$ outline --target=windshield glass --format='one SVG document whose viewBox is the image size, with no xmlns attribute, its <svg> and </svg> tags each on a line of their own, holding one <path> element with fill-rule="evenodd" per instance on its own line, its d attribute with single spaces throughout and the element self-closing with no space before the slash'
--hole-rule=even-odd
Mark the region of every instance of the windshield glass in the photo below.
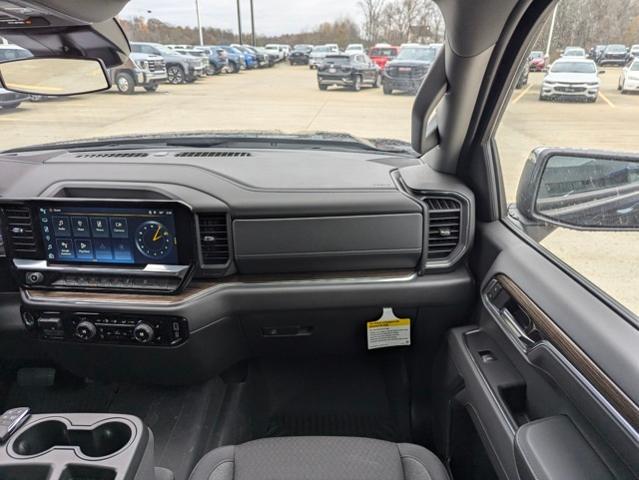
<svg viewBox="0 0 639 480">
<path fill-rule="evenodd" d="M 412 13 L 402 0 L 383 0 L 397 15 L 380 19 L 378 27 L 371 30 L 359 0 L 343 0 L 339 5 L 321 0 L 282 3 L 278 0 L 255 0 L 253 23 L 248 2 L 240 1 L 241 37 L 236 3 L 200 2 L 201 38 L 194 3 L 185 1 L 129 0 L 117 17 L 135 55 L 129 64 L 106 69 L 110 87 L 107 91 L 62 98 L 44 95 L 40 98 L 27 98 L 16 108 L 5 107 L 0 99 L 0 118 L 4 123 L 0 133 L 0 150 L 54 143 L 125 137 L 128 142 L 138 142 L 147 137 L 176 138 L 187 135 L 242 138 L 259 135 L 284 135 L 307 136 L 333 144 L 354 138 L 367 145 L 372 139 L 399 149 L 410 148 L 411 135 L 411 110 L 416 91 L 413 85 L 397 85 L 389 96 L 382 87 L 384 63 L 369 62 L 368 51 L 387 57 L 397 57 L 399 45 L 408 44 L 401 57 L 412 60 L 433 61 L 436 51 L 427 45 L 443 43 L 446 27 L 435 3 Z M 327 61 L 333 63 L 342 74 L 355 59 L 357 68 L 363 69 L 360 94 L 348 82 L 338 85 L 319 85 L 318 74 L 329 72 L 319 67 Z M 0 63 L 31 54 L 12 44 L 0 45 Z M 412 15 L 410 28 L 399 21 Z M 419 85 L 423 77 L 414 77 L 414 83 Z M 110 149 L 118 148 L 116 143 L 107 143 Z"/>
<path fill-rule="evenodd" d="M 567 56 L 585 56 L 585 51 L 582 49 L 567 49 L 564 55 Z"/>
<path fill-rule="evenodd" d="M 401 49 L 399 55 L 397 56 L 397 60 L 406 60 L 427 61 L 433 61 L 436 55 L 436 50 L 433 48 L 407 47 Z"/>
<path fill-rule="evenodd" d="M 627 48 L 623 45 L 610 45 L 606 47 L 606 52 L 613 53 L 625 53 Z"/>
<path fill-rule="evenodd" d="M 630 70 L 633 71 L 638 71 L 639 73 L 639 61 L 638 61 L 631 63 Z"/>
<path fill-rule="evenodd" d="M 531 59 L 542 58 L 543 56 L 543 52 L 536 51 L 532 51 L 534 52 L 531 52 L 530 57 Z"/>
<path fill-rule="evenodd" d="M 551 71 L 553 73 L 596 73 L 596 67 L 594 63 L 590 62 L 557 62 L 552 66 Z"/>
<path fill-rule="evenodd" d="M 350 63 L 351 61 L 350 57 L 348 56 L 330 56 L 330 55 L 325 58 L 325 62 L 328 64 L 342 65 L 346 65 Z"/>
</svg>

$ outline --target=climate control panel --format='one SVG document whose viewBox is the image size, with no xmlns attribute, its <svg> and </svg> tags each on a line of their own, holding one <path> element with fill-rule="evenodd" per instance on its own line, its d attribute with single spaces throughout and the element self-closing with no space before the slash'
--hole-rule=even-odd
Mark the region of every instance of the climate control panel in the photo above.
<svg viewBox="0 0 639 480">
<path fill-rule="evenodd" d="M 173 346 L 184 342 L 188 337 L 188 323 L 186 319 L 179 317 L 156 315 L 143 315 L 123 313 L 110 313 L 51 311 L 38 311 L 24 309 L 22 313 L 22 319 L 26 328 L 40 338 L 47 340 L 70 341 L 88 343 L 105 343 L 160 346 Z"/>
</svg>

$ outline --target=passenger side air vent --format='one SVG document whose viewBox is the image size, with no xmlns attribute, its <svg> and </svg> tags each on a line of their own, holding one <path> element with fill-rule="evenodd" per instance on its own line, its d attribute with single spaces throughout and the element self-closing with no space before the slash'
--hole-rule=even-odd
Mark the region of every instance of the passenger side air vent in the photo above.
<svg viewBox="0 0 639 480">
<path fill-rule="evenodd" d="M 109 152 L 105 152 L 103 153 L 84 153 L 78 154 L 74 157 L 77 158 L 89 159 L 96 158 L 144 158 L 149 156 L 149 154 L 144 152 L 121 152 L 117 153 Z"/>
<path fill-rule="evenodd" d="M 11 206 L 3 208 L 4 216 L 4 220 L 6 223 L 6 230 L 8 235 L 7 242 L 11 247 L 14 257 L 19 258 L 32 258 L 39 254 L 38 243 L 34 231 L 33 221 L 30 208 L 22 206 Z"/>
<path fill-rule="evenodd" d="M 203 266 L 223 266 L 229 261 L 229 239 L 227 221 L 227 215 L 223 213 L 198 213 L 199 239 L 202 262 Z"/>
<path fill-rule="evenodd" d="M 451 197 L 425 197 L 424 202 L 428 208 L 429 220 L 428 245 L 428 260 L 433 261 L 444 260 L 448 259 L 460 243 L 460 239 L 462 208 L 461 203 L 457 200 Z"/>
<path fill-rule="evenodd" d="M 249 157 L 252 155 L 248 152 L 228 151 L 188 151 L 186 152 L 180 152 L 175 155 L 175 157 L 195 158 L 216 157 L 229 157 L 233 158 L 244 157 Z"/>
</svg>

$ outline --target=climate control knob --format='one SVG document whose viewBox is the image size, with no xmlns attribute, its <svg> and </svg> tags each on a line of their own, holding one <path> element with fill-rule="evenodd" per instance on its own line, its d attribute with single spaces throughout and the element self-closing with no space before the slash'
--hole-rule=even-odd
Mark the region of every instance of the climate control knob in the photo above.
<svg viewBox="0 0 639 480">
<path fill-rule="evenodd" d="M 96 326 L 92 322 L 88 321 L 81 321 L 76 327 L 75 332 L 75 336 L 80 339 L 87 341 L 92 339 L 96 336 L 97 332 Z"/>
<path fill-rule="evenodd" d="M 155 333 L 153 328 L 149 324 L 145 323 L 140 323 L 134 328 L 133 335 L 136 341 L 143 344 L 150 343 L 154 339 Z"/>
</svg>

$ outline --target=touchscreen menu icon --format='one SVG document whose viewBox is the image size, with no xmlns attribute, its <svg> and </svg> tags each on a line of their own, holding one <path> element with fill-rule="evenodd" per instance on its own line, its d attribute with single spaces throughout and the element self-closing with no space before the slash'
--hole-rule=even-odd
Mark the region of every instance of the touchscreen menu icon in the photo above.
<svg viewBox="0 0 639 480">
<path fill-rule="evenodd" d="M 92 217 L 91 220 L 91 228 L 93 237 L 98 238 L 109 238 L 109 230 L 108 223 L 106 217 Z"/>
<path fill-rule="evenodd" d="M 53 228 L 56 236 L 59 237 L 64 237 L 71 236 L 70 222 L 68 217 L 57 216 L 53 216 L 52 219 Z"/>
<path fill-rule="evenodd" d="M 56 241 L 59 258 L 75 258 L 73 245 L 72 240 L 68 239 L 60 239 Z"/>
<path fill-rule="evenodd" d="M 79 237 L 88 236 L 90 235 L 88 217 L 78 217 L 72 216 L 74 217 L 70 217 L 70 222 L 72 227 L 73 235 Z"/>
<path fill-rule="evenodd" d="M 76 256 L 79 259 L 93 260 L 93 249 L 91 240 L 79 239 L 81 240 L 75 240 L 74 244 L 75 248 Z"/>
<path fill-rule="evenodd" d="M 113 217 L 115 218 L 110 218 L 110 222 L 111 232 L 113 238 L 129 238 L 127 220 L 124 218 Z"/>
</svg>

